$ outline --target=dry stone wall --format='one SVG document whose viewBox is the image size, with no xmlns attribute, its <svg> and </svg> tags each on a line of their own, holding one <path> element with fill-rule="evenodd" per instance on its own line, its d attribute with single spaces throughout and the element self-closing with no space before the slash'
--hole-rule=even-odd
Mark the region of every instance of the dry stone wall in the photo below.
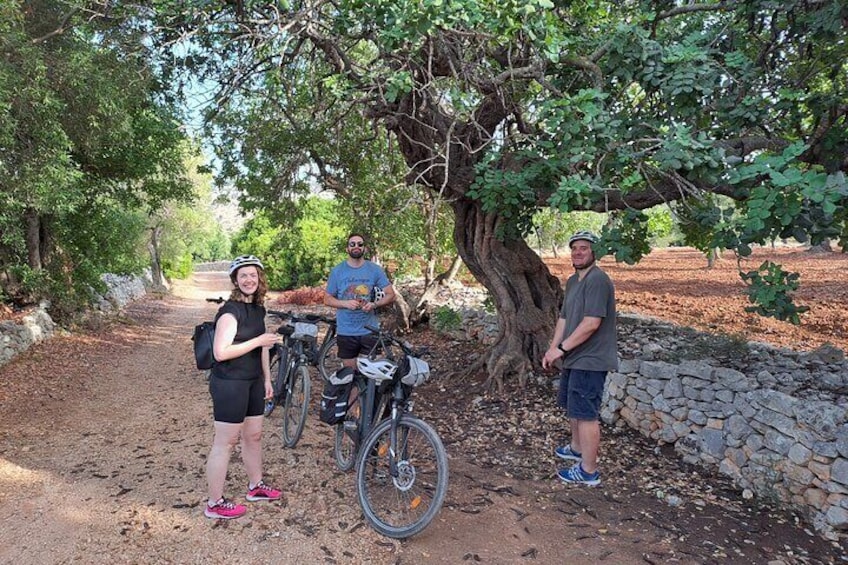
<svg viewBox="0 0 848 565">
<path fill-rule="evenodd" d="M 43 301 L 27 315 L 17 320 L 0 322 L 0 365 L 4 364 L 36 343 L 52 336 L 56 330 L 56 324 L 48 314 L 49 302 Z M 147 286 L 151 284 L 151 277 L 147 274 L 140 276 L 129 276 L 106 274 L 101 277 L 107 288 L 105 295 L 97 295 L 94 303 L 96 310 L 102 313 L 119 310 L 132 301 L 145 295 Z"/>
</svg>

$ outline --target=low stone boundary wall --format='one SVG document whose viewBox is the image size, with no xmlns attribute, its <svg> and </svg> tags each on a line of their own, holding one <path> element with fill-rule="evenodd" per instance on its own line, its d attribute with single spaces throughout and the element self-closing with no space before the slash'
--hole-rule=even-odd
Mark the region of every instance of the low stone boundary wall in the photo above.
<svg viewBox="0 0 848 565">
<path fill-rule="evenodd" d="M 48 314 L 49 302 L 43 301 L 31 312 L 18 320 L 0 322 L 0 366 L 4 365 L 17 355 L 25 351 L 34 344 L 52 336 L 56 329 L 56 324 Z M 97 295 L 94 308 L 99 312 L 104 313 L 122 309 L 130 302 L 145 295 L 146 288 L 153 282 L 148 272 L 141 276 L 130 276 L 105 274 L 101 277 L 107 288 L 105 295 Z"/>
<path fill-rule="evenodd" d="M 755 495 L 806 510 L 817 530 L 833 540 L 848 529 L 848 362 L 841 350 L 827 346 L 805 353 L 700 334 L 701 346 L 714 345 L 712 358 L 699 359 L 676 358 L 692 335 L 675 337 L 673 327 L 641 318 L 624 316 L 620 318 L 621 341 L 641 354 L 621 361 L 619 371 L 608 375 L 601 418 L 609 424 L 627 425 L 660 444 L 671 444 L 686 462 L 717 467 L 720 473 L 731 478 L 747 497 Z M 666 336 L 650 330 L 653 324 L 670 330 Z"/>
<path fill-rule="evenodd" d="M 49 302 L 42 302 L 31 312 L 17 321 L 6 321 L 0 322 L 0 366 L 4 365 L 16 355 L 25 350 L 35 343 L 39 342 L 53 335 L 55 328 L 55 324 L 46 311 L 49 306 Z"/>
</svg>

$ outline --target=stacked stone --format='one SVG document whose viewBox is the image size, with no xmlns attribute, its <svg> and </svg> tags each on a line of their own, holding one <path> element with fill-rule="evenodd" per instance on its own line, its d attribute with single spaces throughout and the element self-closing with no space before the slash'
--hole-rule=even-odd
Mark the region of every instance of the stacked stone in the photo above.
<svg viewBox="0 0 848 565">
<path fill-rule="evenodd" d="M 848 402 L 844 393 L 848 384 L 848 363 L 838 351 L 827 347 L 802 359 L 803 355 L 760 345 L 754 347 L 755 356 L 767 360 L 773 372 L 762 369 L 753 377 L 736 369 L 701 361 L 684 360 L 678 363 L 637 358 L 622 360 L 619 372 L 609 374 L 601 418 L 608 423 L 625 423 L 661 444 L 672 444 L 686 462 L 716 467 L 743 489 L 808 510 L 815 527 L 826 536 L 835 539 L 840 531 L 848 531 Z M 763 362 L 749 361 L 749 367 L 761 367 Z M 820 386 L 805 388 L 803 383 L 816 383 Z"/>
<path fill-rule="evenodd" d="M 48 302 L 41 302 L 35 310 L 23 317 L 18 321 L 8 321 L 0 322 L 0 365 L 5 364 L 19 353 L 26 350 L 32 345 L 53 335 L 55 328 L 55 324 L 46 311 L 49 306 Z"/>
</svg>

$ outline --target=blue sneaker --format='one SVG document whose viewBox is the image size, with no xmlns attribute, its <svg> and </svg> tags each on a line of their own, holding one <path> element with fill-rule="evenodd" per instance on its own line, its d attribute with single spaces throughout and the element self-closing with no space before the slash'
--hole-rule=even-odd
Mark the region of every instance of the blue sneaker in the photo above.
<svg viewBox="0 0 848 565">
<path fill-rule="evenodd" d="M 564 482 L 570 484 L 584 484 L 590 486 L 597 486 L 601 483 L 599 470 L 590 474 L 585 472 L 582 468 L 581 464 L 579 463 L 570 468 L 558 471 L 557 476 Z"/>
<path fill-rule="evenodd" d="M 582 454 L 577 452 L 573 450 L 570 444 L 569 445 L 557 447 L 555 450 L 555 455 L 560 458 L 566 460 L 578 461 L 582 461 Z"/>
</svg>

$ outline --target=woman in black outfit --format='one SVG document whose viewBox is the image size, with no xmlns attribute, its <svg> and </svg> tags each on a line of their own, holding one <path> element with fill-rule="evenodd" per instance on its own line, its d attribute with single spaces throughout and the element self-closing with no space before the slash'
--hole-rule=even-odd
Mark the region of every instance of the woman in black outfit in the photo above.
<svg viewBox="0 0 848 565">
<path fill-rule="evenodd" d="M 273 394 L 269 365 L 269 349 L 279 340 L 276 334 L 266 332 L 264 299 L 268 289 L 263 266 L 259 259 L 251 255 L 244 255 L 236 258 L 230 265 L 229 274 L 234 287 L 230 297 L 217 312 L 213 350 L 216 362 L 211 372 L 209 385 L 214 411 L 214 439 L 207 463 L 208 499 L 204 513 L 207 517 L 225 519 L 237 518 L 246 512 L 246 507 L 224 498 L 223 493 L 230 456 L 237 442 L 241 440 L 241 452 L 249 483 L 246 496 L 247 501 L 278 500 L 282 492 L 263 483 L 261 443 L 264 403 Z"/>
</svg>

